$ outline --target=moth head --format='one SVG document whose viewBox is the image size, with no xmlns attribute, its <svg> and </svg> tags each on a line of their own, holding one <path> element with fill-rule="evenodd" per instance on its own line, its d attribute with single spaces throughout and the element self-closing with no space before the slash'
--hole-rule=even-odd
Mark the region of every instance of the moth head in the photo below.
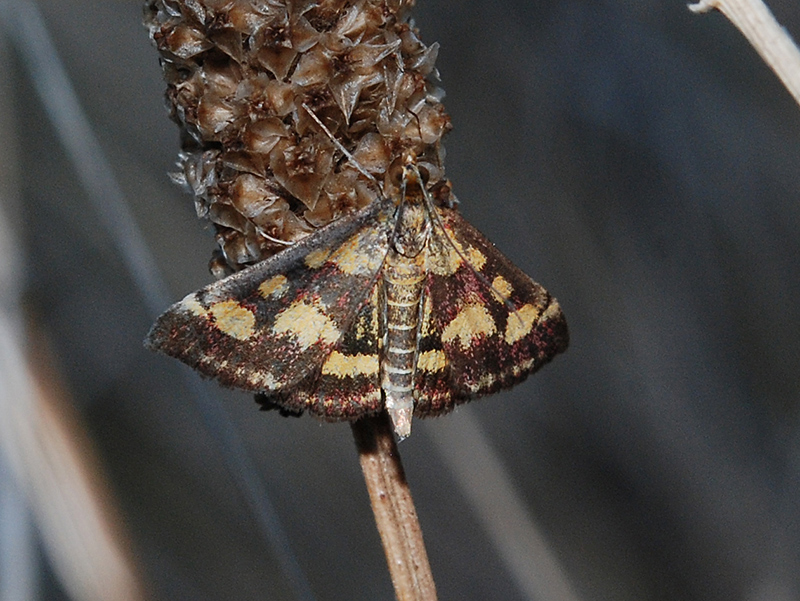
<svg viewBox="0 0 800 601">
<path fill-rule="evenodd" d="M 412 183 L 421 187 L 427 185 L 429 178 L 429 173 L 427 168 L 418 162 L 418 155 L 412 150 L 407 150 L 402 157 L 402 177 L 407 186 Z"/>
<path fill-rule="evenodd" d="M 411 150 L 407 150 L 393 160 L 387 171 L 389 185 L 401 193 L 414 196 L 420 194 L 422 188 L 427 185 L 429 173 L 427 168 L 421 165 L 417 161 L 417 154 Z"/>
</svg>

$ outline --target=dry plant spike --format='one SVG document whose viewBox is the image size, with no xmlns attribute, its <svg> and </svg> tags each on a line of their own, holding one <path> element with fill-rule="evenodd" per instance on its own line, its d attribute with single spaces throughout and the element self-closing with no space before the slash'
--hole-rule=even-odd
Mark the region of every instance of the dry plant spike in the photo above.
<svg viewBox="0 0 800 601">
<path fill-rule="evenodd" d="M 760 0 L 702 0 L 698 3 L 689 5 L 690 10 L 697 13 L 706 12 L 716 9 L 728 18 L 742 33 L 763 59 L 778 76 L 799 105 L 800 103 L 800 51 L 786 30 L 780 26 L 767 6 Z"/>
<path fill-rule="evenodd" d="M 450 193 L 444 174 L 441 138 L 452 127 L 443 106 L 434 65 L 439 46 L 423 44 L 409 20 L 410 0 L 320 0 L 316 2 L 269 1 L 147 0 L 144 19 L 161 57 L 171 115 L 182 129 L 182 147 L 176 179 L 193 193 L 198 214 L 213 224 L 220 250 L 211 261 L 216 276 L 221 277 L 264 259 L 284 249 L 278 241 L 293 242 L 338 219 L 352 214 L 379 198 L 379 189 L 339 152 L 337 146 L 347 149 L 375 180 L 386 180 L 392 162 L 406 150 L 413 150 L 430 172 L 429 186 Z"/>
</svg>

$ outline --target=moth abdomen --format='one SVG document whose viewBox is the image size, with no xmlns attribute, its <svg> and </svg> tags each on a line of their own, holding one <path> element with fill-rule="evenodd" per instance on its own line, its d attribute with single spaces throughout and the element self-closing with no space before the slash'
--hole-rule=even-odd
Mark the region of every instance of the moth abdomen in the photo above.
<svg viewBox="0 0 800 601">
<path fill-rule="evenodd" d="M 414 408 L 415 374 L 420 324 L 420 308 L 427 271 L 422 263 L 424 255 L 409 258 L 392 249 L 387 256 L 384 266 L 382 282 L 384 289 L 385 342 L 381 353 L 381 385 L 386 397 L 386 407 L 392 419 L 399 437 L 405 437 L 410 434 L 411 418 Z"/>
</svg>

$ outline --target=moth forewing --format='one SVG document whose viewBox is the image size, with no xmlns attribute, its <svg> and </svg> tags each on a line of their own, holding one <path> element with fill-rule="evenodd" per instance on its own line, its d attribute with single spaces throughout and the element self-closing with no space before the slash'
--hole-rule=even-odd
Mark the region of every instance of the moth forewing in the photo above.
<svg viewBox="0 0 800 601">
<path fill-rule="evenodd" d="M 428 330 L 438 332 L 442 351 L 450 372 L 450 396 L 428 404 L 422 402 L 417 405 L 417 414 L 421 416 L 447 412 L 456 404 L 509 387 L 523 380 L 568 346 L 568 329 L 559 305 L 542 286 L 532 280 L 513 264 L 487 239 L 455 211 L 447 208 L 438 208 L 447 243 L 453 246 L 448 259 L 443 251 L 428 275 L 427 291 L 432 299 Z"/>
<path fill-rule="evenodd" d="M 355 319 L 375 283 L 388 247 L 388 232 L 393 227 L 394 204 L 380 199 L 354 215 L 325 228 L 270 258 L 192 293 L 171 307 L 157 321 L 146 338 L 147 346 L 180 359 L 205 375 L 215 378 L 227 386 L 282 396 L 290 409 L 309 409 L 316 413 L 325 413 L 311 406 L 298 407 L 297 399 L 305 394 L 300 388 L 309 386 L 308 377 L 319 370 Z"/>
</svg>

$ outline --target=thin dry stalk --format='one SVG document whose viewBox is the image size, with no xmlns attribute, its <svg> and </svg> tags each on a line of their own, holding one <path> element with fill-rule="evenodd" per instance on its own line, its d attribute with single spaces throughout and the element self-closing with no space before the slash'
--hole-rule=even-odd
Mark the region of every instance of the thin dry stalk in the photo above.
<svg viewBox="0 0 800 601">
<path fill-rule="evenodd" d="M 364 418 L 353 423 L 352 428 L 373 511 L 386 555 L 392 581 L 398 601 L 436 601 L 437 597 L 433 578 L 419 522 L 396 443 L 388 414 L 384 411 L 377 416 Z"/>
<path fill-rule="evenodd" d="M 705 12 L 716 9 L 731 21 L 743 34 L 763 59 L 778 76 L 799 105 L 800 103 L 800 51 L 786 30 L 780 26 L 766 5 L 760 0 L 703 0 L 688 7 L 695 12 Z"/>
</svg>

